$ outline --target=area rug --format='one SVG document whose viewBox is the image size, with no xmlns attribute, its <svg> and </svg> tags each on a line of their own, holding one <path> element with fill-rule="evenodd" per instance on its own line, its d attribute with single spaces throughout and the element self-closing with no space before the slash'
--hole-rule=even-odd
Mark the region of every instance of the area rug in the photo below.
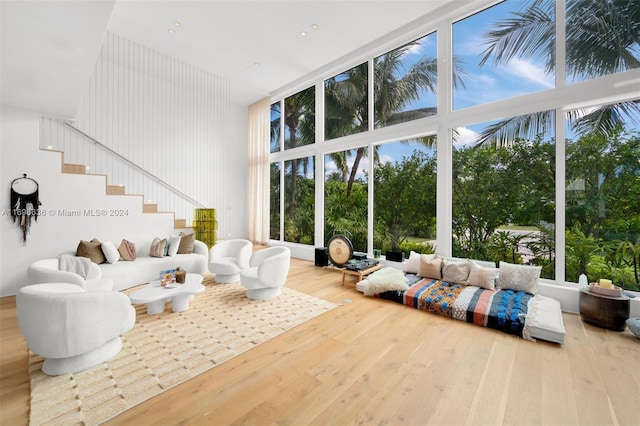
<svg viewBox="0 0 640 426">
<path fill-rule="evenodd" d="M 215 284 L 210 277 L 204 280 L 206 291 L 192 299 L 188 310 L 180 313 L 171 313 L 169 303 L 166 311 L 158 315 L 147 315 L 145 305 L 137 306 L 137 319 L 134 328 L 123 336 L 123 348 L 117 356 L 98 366 L 79 373 L 60 376 L 48 376 L 41 371 L 42 357 L 29 353 L 29 365 L 31 392 L 30 425 L 55 424 L 63 425 L 76 424 L 95 425 L 103 422 L 203 372 L 215 367 L 256 346 L 334 308 L 339 305 L 284 287 L 280 298 L 266 301 L 255 301 L 247 298 L 245 289 L 239 283 L 227 284 Z"/>
</svg>

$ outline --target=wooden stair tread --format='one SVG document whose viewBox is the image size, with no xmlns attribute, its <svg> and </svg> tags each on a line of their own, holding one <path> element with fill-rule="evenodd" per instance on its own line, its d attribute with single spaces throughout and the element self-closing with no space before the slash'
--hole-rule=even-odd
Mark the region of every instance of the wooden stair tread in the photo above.
<svg viewBox="0 0 640 426">
<path fill-rule="evenodd" d="M 85 165 L 77 164 L 64 163 L 62 166 L 62 173 L 73 174 L 86 174 L 86 167 Z"/>
<path fill-rule="evenodd" d="M 106 188 L 106 194 L 109 195 L 126 195 L 125 192 L 125 187 L 122 185 L 107 185 Z"/>
<path fill-rule="evenodd" d="M 60 154 L 62 162 L 61 172 L 65 174 L 82 174 L 87 175 L 87 166 L 80 164 L 64 163 L 64 152 L 59 150 L 51 149 L 46 149 L 40 148 L 41 150 Z M 110 185 L 106 184 L 106 195 L 122 195 L 141 196 L 144 200 L 144 196 L 140 194 L 125 194 L 125 186 L 121 185 Z M 176 213 L 174 212 L 158 212 L 158 204 L 146 203 L 143 202 L 143 213 Z M 180 229 L 191 228 L 191 226 L 187 226 L 186 219 L 174 219 L 174 229 Z M 108 177 L 104 174 L 105 179 Z"/>
</svg>

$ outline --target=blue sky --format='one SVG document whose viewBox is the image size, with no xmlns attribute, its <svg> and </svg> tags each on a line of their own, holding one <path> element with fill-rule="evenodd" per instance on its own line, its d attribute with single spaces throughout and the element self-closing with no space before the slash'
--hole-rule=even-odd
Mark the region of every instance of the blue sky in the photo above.
<svg viewBox="0 0 640 426">
<path fill-rule="evenodd" d="M 494 28 L 496 22 L 512 17 L 514 12 L 521 10 L 530 3 L 519 0 L 509 0 L 461 20 L 453 25 L 453 55 L 462 62 L 467 74 L 464 88 L 455 88 L 453 92 L 453 108 L 460 109 L 554 88 L 555 76 L 545 73 L 545 58 L 512 59 L 507 66 L 495 66 L 490 59 L 482 68 L 479 64 L 485 47 L 482 36 L 490 29 Z M 423 57 L 436 57 L 437 33 L 431 33 L 420 39 L 420 44 L 407 53 L 403 62 L 404 66 L 400 72 L 404 73 Z M 416 144 L 389 143 L 381 146 L 379 152 L 381 162 L 398 161 L 404 156 L 409 156 L 414 149 L 426 150 Z M 458 129 L 459 136 L 456 146 L 464 146 L 474 143 L 478 134 L 491 123 L 470 123 L 469 125 Z M 436 107 L 436 96 L 430 92 L 406 108 Z M 358 176 L 363 177 L 362 170 L 368 169 L 368 159 L 364 158 L 360 164 Z M 330 171 L 335 170 L 335 165 L 325 160 L 325 169 Z M 575 137 L 568 132 L 569 139 Z"/>
</svg>

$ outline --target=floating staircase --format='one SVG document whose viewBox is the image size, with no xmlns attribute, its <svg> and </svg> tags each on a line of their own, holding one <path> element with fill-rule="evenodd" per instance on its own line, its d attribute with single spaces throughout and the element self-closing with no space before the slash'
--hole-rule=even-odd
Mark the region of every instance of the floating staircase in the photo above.
<svg viewBox="0 0 640 426">
<path fill-rule="evenodd" d="M 141 197 L 143 214 L 166 213 L 173 213 L 171 212 L 162 212 L 158 211 L 158 205 L 144 202 L 145 199 L 143 195 L 139 194 L 127 194 L 124 185 L 110 185 L 106 183 L 107 179 L 106 175 L 95 174 L 87 173 L 87 166 L 80 164 L 72 164 L 64 162 L 64 152 L 58 150 L 46 149 L 40 149 L 43 151 L 59 153 L 61 157 L 61 171 L 65 174 L 76 174 L 96 176 L 104 176 L 105 180 L 106 195 L 127 196 L 136 196 Z M 187 228 L 186 219 L 175 219 L 175 212 L 174 215 L 174 229 L 182 229 Z"/>
</svg>

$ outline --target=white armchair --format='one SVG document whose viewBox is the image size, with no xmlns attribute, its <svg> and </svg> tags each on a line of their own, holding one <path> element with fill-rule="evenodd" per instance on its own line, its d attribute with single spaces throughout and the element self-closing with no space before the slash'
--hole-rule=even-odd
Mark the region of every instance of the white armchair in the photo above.
<svg viewBox="0 0 640 426">
<path fill-rule="evenodd" d="M 249 268 L 243 270 L 240 274 L 240 281 L 247 290 L 247 296 L 251 299 L 264 300 L 278 297 L 281 293 L 281 287 L 285 284 L 290 265 L 290 250 L 286 247 L 279 246 L 266 248 L 258 251 L 252 255 L 249 264 Z"/>
<path fill-rule="evenodd" d="M 116 291 L 99 291 L 87 292 L 75 284 L 65 283 L 46 283 L 26 286 L 20 289 L 16 297 L 18 324 L 30 350 L 46 358 L 41 368 L 47 375 L 59 375 L 79 372 L 99 364 L 116 355 L 122 348 L 121 335 L 133 328 L 136 316 L 136 312 L 127 296 Z"/>
<path fill-rule="evenodd" d="M 221 283 L 228 283 L 240 281 L 240 272 L 249 267 L 249 262 L 252 252 L 252 242 L 242 239 L 233 239 L 229 240 L 220 241 L 209 250 L 209 272 L 214 273 L 216 282 Z"/>
<path fill-rule="evenodd" d="M 33 284 L 46 283 L 61 283 L 59 282 L 74 284 L 87 291 L 108 291 L 113 290 L 113 280 L 106 278 L 102 278 L 102 269 L 96 264 L 91 262 L 88 275 L 85 279 L 80 275 L 74 272 L 62 270 L 59 269 L 59 258 L 48 258 L 39 260 L 34 262 L 29 265 L 27 273 L 29 282 Z"/>
</svg>

